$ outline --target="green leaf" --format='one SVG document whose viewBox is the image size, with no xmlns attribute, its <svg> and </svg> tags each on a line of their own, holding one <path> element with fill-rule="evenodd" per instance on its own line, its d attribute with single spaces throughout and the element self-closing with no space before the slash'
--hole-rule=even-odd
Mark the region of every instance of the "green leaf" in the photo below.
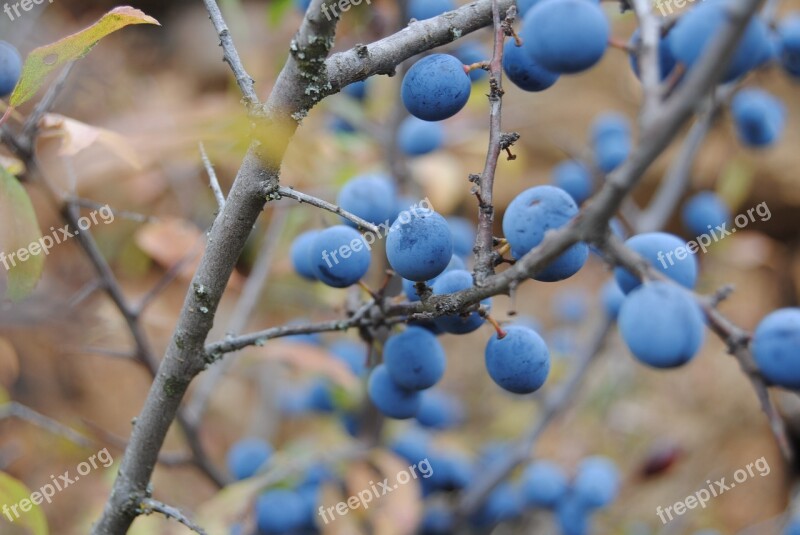
<svg viewBox="0 0 800 535">
<path fill-rule="evenodd" d="M 276 0 L 268 4 L 268 23 L 271 28 L 276 28 L 280 25 L 284 17 L 293 4 L 292 0 Z"/>
<path fill-rule="evenodd" d="M 11 107 L 17 107 L 32 98 L 40 88 L 48 75 L 62 65 L 82 58 L 104 37 L 126 26 L 136 24 L 151 24 L 160 25 L 158 21 L 139 10 L 127 6 L 116 8 L 107 13 L 93 25 L 81 31 L 66 37 L 56 42 L 33 50 L 25 60 L 21 77 L 10 98 Z"/>
<path fill-rule="evenodd" d="M 46 518 L 40 506 L 34 504 L 30 501 L 31 493 L 29 489 L 21 482 L 4 472 L 0 472 L 0 503 L 6 504 L 10 507 L 17 506 L 16 510 L 19 511 L 19 518 L 14 518 L 14 524 L 29 529 L 33 535 L 48 535 L 49 531 Z M 24 511 L 18 505 L 25 499 L 31 506 L 30 510 Z M 4 515 L 2 518 L 7 522 L 7 518 Z"/>
<path fill-rule="evenodd" d="M 8 277 L 7 297 L 14 301 L 22 300 L 34 289 L 42 273 L 44 262 L 44 258 L 39 241 L 42 236 L 30 198 L 18 180 L 4 168 L 0 166 L 0 250 L 2 266 L 7 269 Z M 30 246 L 35 243 L 40 247 L 37 255 L 29 255 L 23 259 L 19 258 L 18 251 L 24 249 L 27 256 Z"/>
</svg>

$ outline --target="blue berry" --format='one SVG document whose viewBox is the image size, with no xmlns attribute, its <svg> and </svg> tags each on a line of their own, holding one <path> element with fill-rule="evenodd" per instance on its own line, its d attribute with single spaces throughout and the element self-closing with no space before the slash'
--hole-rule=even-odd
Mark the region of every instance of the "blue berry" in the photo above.
<svg viewBox="0 0 800 535">
<path fill-rule="evenodd" d="M 434 320 L 435 325 L 446 332 L 454 334 L 466 334 L 476 330 L 486 321 L 476 310 L 464 317 L 460 315 L 444 316 L 439 317 Z M 473 287 L 473 279 L 471 274 L 464 270 L 453 270 L 443 274 L 437 279 L 432 288 L 434 294 L 440 295 L 453 293 Z M 487 299 L 481 302 L 482 305 L 490 306 L 491 301 Z"/>
<path fill-rule="evenodd" d="M 491 53 L 487 52 L 481 45 L 475 42 L 467 42 L 454 51 L 454 56 L 460 60 L 464 65 L 470 65 L 491 59 Z M 488 72 L 483 69 L 474 69 L 469 72 L 469 76 L 472 82 L 478 81 L 488 76 Z"/>
<path fill-rule="evenodd" d="M 363 101 L 367 96 L 367 81 L 365 80 L 354 82 L 342 88 L 342 93 L 349 97 L 359 101 Z"/>
<path fill-rule="evenodd" d="M 559 527 L 561 535 L 589 535 L 590 531 L 590 527 L 591 511 L 579 500 L 572 494 L 570 494 L 559 502 L 556 508 L 556 520 Z"/>
<path fill-rule="evenodd" d="M 409 18 L 419 20 L 426 20 L 440 15 L 448 11 L 454 10 L 456 6 L 453 0 L 409 0 L 407 8 Z"/>
<path fill-rule="evenodd" d="M 578 214 L 578 207 L 570 195 L 562 189 L 551 186 L 537 186 L 524 191 L 512 200 L 504 215 L 502 225 L 505 237 L 511 246 L 511 252 L 515 259 L 519 259 L 541 243 L 547 231 L 564 226 Z M 532 277 L 538 281 L 553 282 L 569 278 L 582 268 L 588 257 L 588 247 L 582 242 L 571 247 L 542 270 Z"/>
<path fill-rule="evenodd" d="M 731 103 L 731 110 L 739 139 L 746 145 L 758 148 L 772 145 L 780 139 L 785 125 L 786 117 L 786 109 L 782 102 L 764 90 L 758 89 L 743 89 L 734 96 Z"/>
<path fill-rule="evenodd" d="M 621 483 L 619 472 L 614 462 L 604 456 L 595 456 L 584 459 L 580 464 L 572 488 L 575 498 L 585 506 L 592 509 L 606 507 L 610 505 L 617 497 Z"/>
<path fill-rule="evenodd" d="M 416 282 L 429 280 L 439 275 L 444 271 L 451 259 L 453 251 L 452 236 L 447 221 L 440 215 L 435 212 L 419 212 L 414 216 L 409 212 L 402 213 L 391 226 L 386 242 L 386 254 L 392 269 L 402 277 Z"/>
<path fill-rule="evenodd" d="M 518 326 L 511 325 L 506 328 L 506 336 L 499 340 L 497 332 L 490 338 L 485 351 L 485 364 L 490 377 L 501 387 L 507 391 L 519 394 L 526 394 L 538 390 L 546 381 L 550 368 L 550 357 L 548 349 L 543 339 L 533 330 Z"/>
<path fill-rule="evenodd" d="M 521 478 L 521 490 L 526 506 L 533 507 L 553 508 L 566 495 L 569 487 L 569 481 L 565 473 L 557 464 L 547 461 L 535 461 L 525 468 Z"/>
<path fill-rule="evenodd" d="M 387 341 L 384 348 L 384 363 L 389 374 L 396 385 L 407 390 L 424 390 L 436 384 L 443 376 L 446 365 L 445 353 L 439 342 L 433 334 L 423 328 L 410 326 L 402 333 L 390 337 Z"/>
<path fill-rule="evenodd" d="M 386 366 L 382 364 L 374 368 L 369 378 L 367 390 L 369 397 L 377 409 L 387 417 L 398 419 L 406 419 L 414 417 L 419 409 L 420 401 L 420 392 L 401 388 L 393 381 Z"/>
<path fill-rule="evenodd" d="M 790 518 L 783 531 L 781 535 L 800 535 L 800 514 L 797 514 Z"/>
<path fill-rule="evenodd" d="M 396 189 L 390 177 L 382 174 L 367 174 L 355 177 L 347 182 L 338 195 L 337 204 L 343 209 L 375 225 L 393 221 L 397 214 Z M 357 226 L 350 221 L 342 218 L 345 223 L 353 228 Z"/>
<path fill-rule="evenodd" d="M 533 6 L 537 4 L 540 0 L 517 0 L 518 13 L 520 17 L 524 17 L 530 10 Z"/>
<path fill-rule="evenodd" d="M 666 36 L 661 38 L 659 42 L 659 62 L 661 81 L 665 80 L 675 67 L 676 61 L 673 55 L 669 41 L 670 33 Z M 640 77 L 639 64 L 639 48 L 641 44 L 640 30 L 637 28 L 630 39 L 628 45 L 631 50 L 629 57 L 632 70 L 638 79 Z"/>
<path fill-rule="evenodd" d="M 367 362 L 368 352 L 365 344 L 348 340 L 340 340 L 330 345 L 330 350 L 334 357 L 345 363 L 352 372 L 357 376 L 361 376 L 365 374 L 367 367 Z"/>
<path fill-rule="evenodd" d="M 640 255 L 665 275 L 685 287 L 691 289 L 695 288 L 698 272 L 697 261 L 693 254 L 684 255 L 682 259 L 674 252 L 680 250 L 686 251 L 686 243 L 676 236 L 662 232 L 642 233 L 626 240 L 625 245 Z M 622 291 L 626 294 L 641 284 L 639 279 L 623 268 L 619 267 L 615 269 L 615 277 Z"/>
<path fill-rule="evenodd" d="M 398 146 L 403 153 L 408 156 L 419 156 L 427 154 L 437 150 L 443 146 L 445 138 L 444 128 L 440 123 L 421 120 L 413 116 L 409 116 L 401 124 L 398 130 Z"/>
<path fill-rule="evenodd" d="M 572 323 L 580 323 L 588 316 L 589 309 L 586 296 L 583 291 L 567 289 L 560 292 L 554 297 L 554 311 L 557 318 L 563 322 Z"/>
<path fill-rule="evenodd" d="M 265 441 L 254 438 L 242 440 L 233 445 L 228 452 L 226 457 L 228 469 L 231 474 L 237 480 L 242 480 L 253 476 L 264 464 L 271 456 L 273 452 L 272 447 Z"/>
<path fill-rule="evenodd" d="M 605 311 L 608 316 L 613 319 L 617 319 L 621 306 L 625 299 L 625 295 L 620 289 L 616 281 L 612 279 L 605 283 L 602 289 L 601 299 Z"/>
<path fill-rule="evenodd" d="M 421 403 L 415 418 L 422 427 L 440 430 L 448 429 L 456 426 L 461 423 L 463 416 L 463 411 L 460 403 L 456 398 L 436 389 L 430 389 L 421 393 Z"/>
<path fill-rule="evenodd" d="M 0 97 L 6 97 L 12 93 L 21 75 L 23 64 L 22 58 L 16 48 L 8 42 L 0 41 Z"/>
<path fill-rule="evenodd" d="M 476 236 L 476 229 L 474 224 L 466 218 L 454 216 L 446 218 L 451 231 L 453 242 L 453 252 L 460 257 L 464 258 L 472 254 Z"/>
<path fill-rule="evenodd" d="M 610 32 L 610 25 L 603 12 L 596 3 L 585 0 L 541 0 L 525 16 L 521 34 L 526 50 L 539 65 L 552 72 L 560 74 L 569 74 L 584 71 L 595 65 L 602 57 L 607 49 Z"/>
<path fill-rule="evenodd" d="M 309 409 L 324 413 L 332 413 L 335 409 L 335 405 L 331 390 L 331 386 L 328 381 L 322 378 L 317 378 L 311 385 L 308 394 L 309 398 L 308 399 Z"/>
<path fill-rule="evenodd" d="M 731 216 L 729 209 L 723 200 L 716 194 L 709 191 L 697 193 L 684 204 L 681 214 L 683 225 L 692 233 L 698 236 L 708 232 L 709 228 L 713 229 L 726 223 L 730 220 Z"/>
<path fill-rule="evenodd" d="M 440 506 L 431 506 L 425 512 L 419 531 L 420 535 L 451 535 L 454 531 L 455 521 L 451 512 L 447 508 Z"/>
<path fill-rule="evenodd" d="M 470 519 L 471 523 L 478 528 L 487 528 L 502 522 L 510 521 L 522 515 L 523 509 L 522 500 L 517 489 L 507 482 L 503 482 L 498 485 L 487 497 L 485 502 L 475 514 Z"/>
<path fill-rule="evenodd" d="M 402 83 L 401 92 L 401 98 L 408 111 L 417 118 L 429 121 L 439 121 L 451 117 L 460 111 L 466 104 L 469 98 L 471 89 L 471 81 L 464 69 L 464 65 L 455 57 L 443 54 L 433 54 L 418 61 L 407 72 Z"/>
<path fill-rule="evenodd" d="M 316 230 L 312 230 L 300 234 L 293 242 L 290 249 L 290 255 L 293 266 L 298 275 L 308 280 L 316 280 L 316 276 L 312 264 L 312 245 L 314 240 L 320 231 Z"/>
<path fill-rule="evenodd" d="M 793 389 L 800 389 L 800 308 L 784 308 L 771 313 L 760 322 L 754 333 L 752 343 L 753 355 L 758 366 L 765 378 L 774 384 Z"/>
<path fill-rule="evenodd" d="M 553 185 L 565 191 L 572 197 L 576 204 L 580 205 L 591 196 L 593 189 L 593 180 L 590 172 L 581 162 L 570 160 L 561 163 L 555 167 L 553 171 L 552 182 Z"/>
<path fill-rule="evenodd" d="M 430 476 L 422 482 L 430 489 L 436 491 L 448 491 L 459 490 L 467 487 L 474 479 L 475 473 L 473 465 L 468 458 L 461 454 L 456 452 L 433 451 L 428 457 L 431 466 L 433 470 Z"/>
<path fill-rule="evenodd" d="M 368 272 L 371 260 L 370 250 L 363 237 L 355 230 L 347 226 L 339 225 L 327 229 L 320 232 L 313 241 L 311 249 L 311 263 L 314 273 L 319 280 L 329 286 L 336 288 L 346 288 L 358 282 Z"/>
<path fill-rule="evenodd" d="M 598 117 L 593 124 L 592 131 L 592 138 L 596 164 L 604 172 L 609 173 L 621 165 L 627 158 L 631 149 L 631 141 L 630 126 L 626 118 L 616 113 L 607 113 Z"/>
<path fill-rule="evenodd" d="M 547 89 L 555 84 L 560 76 L 544 68 L 534 60 L 523 46 L 517 46 L 513 38 L 504 45 L 503 68 L 510 81 L 523 90 L 530 92 L 538 92 Z"/>
<path fill-rule="evenodd" d="M 341 134 L 348 135 L 357 133 L 358 129 L 345 119 L 339 116 L 331 115 L 327 121 L 327 128 L 335 134 Z"/>
<path fill-rule="evenodd" d="M 800 13 L 794 12 L 782 20 L 778 27 L 780 61 L 785 71 L 793 77 L 800 77 Z"/>
<path fill-rule="evenodd" d="M 277 535 L 290 532 L 303 526 L 306 519 L 306 506 L 301 496 L 296 492 L 284 489 L 274 489 L 263 494 L 256 500 L 256 518 L 258 529 L 265 535 Z"/>
<path fill-rule="evenodd" d="M 727 0 L 707 0 L 682 15 L 670 33 L 669 45 L 675 59 L 690 69 L 698 62 L 715 37 L 729 20 Z M 768 27 L 760 17 L 756 16 L 749 23 L 736 49 L 722 81 L 730 82 L 763 63 L 764 58 L 771 55 L 771 46 Z"/>
<path fill-rule="evenodd" d="M 431 439 L 427 432 L 412 428 L 393 440 L 389 448 L 397 455 L 411 464 L 417 464 L 421 461 L 427 458 L 431 449 Z"/>
<path fill-rule="evenodd" d="M 633 355 L 643 363 L 658 368 L 673 368 L 687 363 L 696 355 L 704 340 L 705 323 L 699 306 L 685 289 L 672 283 L 659 281 L 647 284 L 631 292 L 624 301 L 618 317 L 618 324 L 621 336 Z"/>
<path fill-rule="evenodd" d="M 402 279 L 402 288 L 409 301 L 414 302 L 421 300 L 415 288 L 416 283 L 407 279 Z M 443 273 L 454 270 L 465 270 L 466 266 L 463 260 L 454 254 L 448 264 Z M 437 277 L 425 282 L 430 287 L 435 283 L 438 277 Z"/>
</svg>

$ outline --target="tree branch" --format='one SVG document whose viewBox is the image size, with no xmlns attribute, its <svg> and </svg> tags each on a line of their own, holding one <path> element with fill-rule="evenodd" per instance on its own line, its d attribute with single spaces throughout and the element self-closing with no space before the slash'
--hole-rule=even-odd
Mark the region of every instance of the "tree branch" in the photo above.
<svg viewBox="0 0 800 535">
<path fill-rule="evenodd" d="M 378 227 L 371 223 L 347 211 L 336 205 L 308 194 L 300 192 L 291 187 L 286 187 L 282 186 L 277 189 L 275 198 L 285 197 L 296 200 L 300 203 L 305 203 L 338 215 L 354 223 L 360 228 L 375 234 L 379 233 Z"/>
</svg>

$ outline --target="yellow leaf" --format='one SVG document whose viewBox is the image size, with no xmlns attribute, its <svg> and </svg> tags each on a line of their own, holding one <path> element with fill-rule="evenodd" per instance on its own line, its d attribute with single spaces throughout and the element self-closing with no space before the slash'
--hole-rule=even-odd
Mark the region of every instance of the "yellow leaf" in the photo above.
<svg viewBox="0 0 800 535">
<path fill-rule="evenodd" d="M 95 144 L 103 145 L 136 169 L 141 169 L 141 164 L 137 155 L 124 137 L 114 132 L 80 122 L 74 119 L 57 114 L 46 114 L 39 123 L 40 129 L 40 136 L 61 138 L 62 143 L 58 153 L 63 156 L 73 156 Z"/>
<path fill-rule="evenodd" d="M 128 6 L 116 8 L 107 13 L 93 25 L 81 31 L 66 37 L 56 42 L 33 50 L 25 60 L 21 77 L 10 98 L 11 107 L 17 107 L 32 98 L 40 88 L 49 74 L 62 65 L 82 58 L 104 37 L 128 25 L 141 24 L 151 24 L 160 25 L 158 21 L 139 10 Z"/>
<path fill-rule="evenodd" d="M 23 483 L 4 472 L 0 472 L 0 503 L 4 503 L 10 507 L 15 506 L 20 513 L 18 518 L 14 518 L 14 524 L 29 529 L 33 535 L 48 535 L 49 531 L 46 518 L 40 506 L 30 501 L 31 492 Z M 24 500 L 26 500 L 25 509 L 30 504 L 31 508 L 24 512 L 18 505 Z M 2 516 L 4 524 L 8 522 L 7 517 Z M 5 529 L 0 530 L 5 533 Z"/>
<path fill-rule="evenodd" d="M 45 253 L 43 253 L 39 241 L 42 236 L 30 198 L 18 180 L 4 168 L 0 166 L 0 261 L 8 273 L 6 296 L 14 301 L 22 300 L 34 289 L 43 271 Z M 36 255 L 31 254 L 33 243 L 39 249 Z M 20 251 L 24 257 L 20 257 Z"/>
</svg>

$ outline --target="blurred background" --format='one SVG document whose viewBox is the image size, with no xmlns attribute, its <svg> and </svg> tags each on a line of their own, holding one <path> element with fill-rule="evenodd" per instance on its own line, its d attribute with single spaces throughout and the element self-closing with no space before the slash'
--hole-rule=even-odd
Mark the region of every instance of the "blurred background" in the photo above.
<svg viewBox="0 0 800 535">
<path fill-rule="evenodd" d="M 74 68 L 53 112 L 104 129 L 101 138 L 73 156 L 62 154 L 75 130 L 43 136 L 38 146 L 43 171 L 54 184 L 76 183 L 79 196 L 114 209 L 115 221 L 91 229 L 131 302 L 143 297 L 180 260 L 189 257 L 176 279 L 154 300 L 141 319 L 159 358 L 171 336 L 204 237 L 217 209 L 197 147 L 202 141 L 227 192 L 247 146 L 249 125 L 202 2 L 130 2 L 160 20 L 162 27 L 131 27 L 106 39 Z M 619 500 L 595 519 L 596 533 L 622 534 L 691 533 L 712 528 L 721 533 L 777 533 L 796 481 L 796 468 L 783 462 L 751 385 L 720 341 L 709 333 L 701 354 L 685 368 L 659 372 L 637 363 L 613 331 L 568 407 L 544 431 L 531 453 L 556 462 L 570 473 L 585 456 L 605 455 L 617 462 L 624 480 Z M 83 447 L 16 418 L 0 421 L 0 468 L 34 490 L 106 446 L 116 462 L 150 385 L 150 373 L 130 358 L 132 342 L 123 318 L 104 293 L 81 294 L 97 277 L 79 246 L 73 241 L 55 248 L 46 259 L 45 274 L 30 299 L 0 307 L 0 393 L 90 437 L 91 444 Z M 728 202 L 733 215 L 765 202 L 771 213 L 701 254 L 700 293 L 711 293 L 728 283 L 736 290 L 720 309 L 739 325 L 750 330 L 772 309 L 797 305 L 800 276 L 800 189 L 797 182 L 800 105 L 797 85 L 774 66 L 750 75 L 745 85 L 765 87 L 783 99 L 790 117 L 783 141 L 774 148 L 757 152 L 744 149 L 737 141 L 727 110 L 722 110 L 693 167 L 691 192 L 713 189 Z M 283 166 L 282 183 L 333 201 L 345 181 L 366 171 L 393 171 L 405 196 L 428 199 L 438 212 L 476 222 L 477 206 L 466 177 L 483 169 L 488 137 L 487 78 L 475 82 L 468 108 L 445 122 L 446 148 L 409 160 L 391 149 L 392 131 L 397 126 L 399 77 L 370 79 L 366 101 L 333 95 L 312 111 L 292 143 Z M 356 333 L 323 335 L 321 342 L 275 342 L 234 355 L 227 374 L 215 387 L 199 433 L 212 461 L 224 471 L 226 451 L 241 438 L 255 435 L 271 442 L 283 464 L 321 452 L 348 451 L 356 442 L 342 422 L 341 407 L 353 406 L 364 395 L 359 379 L 348 370 L 330 364 L 330 343 L 358 339 Z M 544 397 L 568 375 L 605 318 L 599 290 L 610 277 L 610 270 L 595 254 L 577 276 L 558 284 L 531 282 L 519 288 L 515 299 L 496 297 L 492 316 L 501 321 L 536 321 L 552 350 L 554 367 L 545 389 L 530 397 L 503 393 L 486 375 L 482 350 L 493 330 L 488 326 L 466 336 L 443 335 L 449 366 L 439 389 L 458 400 L 462 411 L 457 425 L 430 435 L 440 454 L 478 459 L 487 448 L 517 441 L 538 420 Z M 550 91 L 528 94 L 506 82 L 503 129 L 521 133 L 513 161 L 501 160 L 496 179 L 497 236 L 504 207 L 523 189 L 550 182 L 553 166 L 588 147 L 590 123 L 602 112 L 617 111 L 635 122 L 641 90 L 624 51 L 610 48 L 600 65 L 585 74 L 562 77 Z M 231 281 L 209 341 L 221 338 L 264 240 L 277 239 L 269 280 L 247 325 L 248 331 L 295 321 L 322 321 L 343 317 L 348 292 L 305 281 L 294 273 L 288 254 L 292 239 L 304 230 L 337 224 L 334 215 L 287 200 L 267 206 Z M 227 0 L 221 3 L 242 58 L 263 98 L 269 93 L 302 15 L 291 2 Z M 13 22 L 0 12 L 0 38 L 16 45 L 23 54 L 91 24 L 115 4 L 107 1 L 56 0 L 35 7 Z M 153 482 L 156 497 L 199 517 L 213 516 L 228 528 L 241 520 L 221 514 L 237 509 L 238 494 L 223 495 L 191 466 L 158 466 Z M 115 469 L 99 469 L 43 506 L 53 534 L 85 534 L 99 513 L 113 483 Z M 421 513 L 422 494 L 415 490 L 387 497 L 378 509 L 324 526 L 324 533 L 407 533 Z M 392 1 L 376 0 L 353 9 L 340 25 L 335 48 L 340 51 L 387 35 L 397 27 L 397 7 Z M 663 527 L 655 512 L 763 457 L 772 469 Z M 362 487 L 369 462 L 342 457 L 331 466 L 345 482 L 326 491 L 345 498 Z M 677 153 L 682 135 L 648 172 L 633 200 L 644 208 Z M 321 378 L 331 387 L 338 409 L 332 413 L 291 405 Z M 557 533 L 546 518 L 530 514 L 496 528 L 497 533 Z M 61 226 L 57 210 L 36 184 L 28 184 L 42 229 Z M 794 393 L 773 392 L 794 437 L 800 437 L 800 401 Z M 614 37 L 625 43 L 636 26 L 635 17 L 608 3 Z M 157 534 L 181 531 L 174 522 L 155 516 L 139 518 L 132 533 Z M 386 267 L 380 247 L 375 251 L 369 285 L 379 287 Z M 387 444 L 417 424 L 387 421 L 382 434 Z M 163 451 L 170 453 L 187 451 L 181 433 L 173 430 Z M 665 230 L 691 240 L 676 211 Z M 490 52 L 490 30 L 465 37 Z M 800 9 L 800 0 L 782 1 L 780 13 Z M 0 518 L 0 533 L 26 533 Z"/>
</svg>

